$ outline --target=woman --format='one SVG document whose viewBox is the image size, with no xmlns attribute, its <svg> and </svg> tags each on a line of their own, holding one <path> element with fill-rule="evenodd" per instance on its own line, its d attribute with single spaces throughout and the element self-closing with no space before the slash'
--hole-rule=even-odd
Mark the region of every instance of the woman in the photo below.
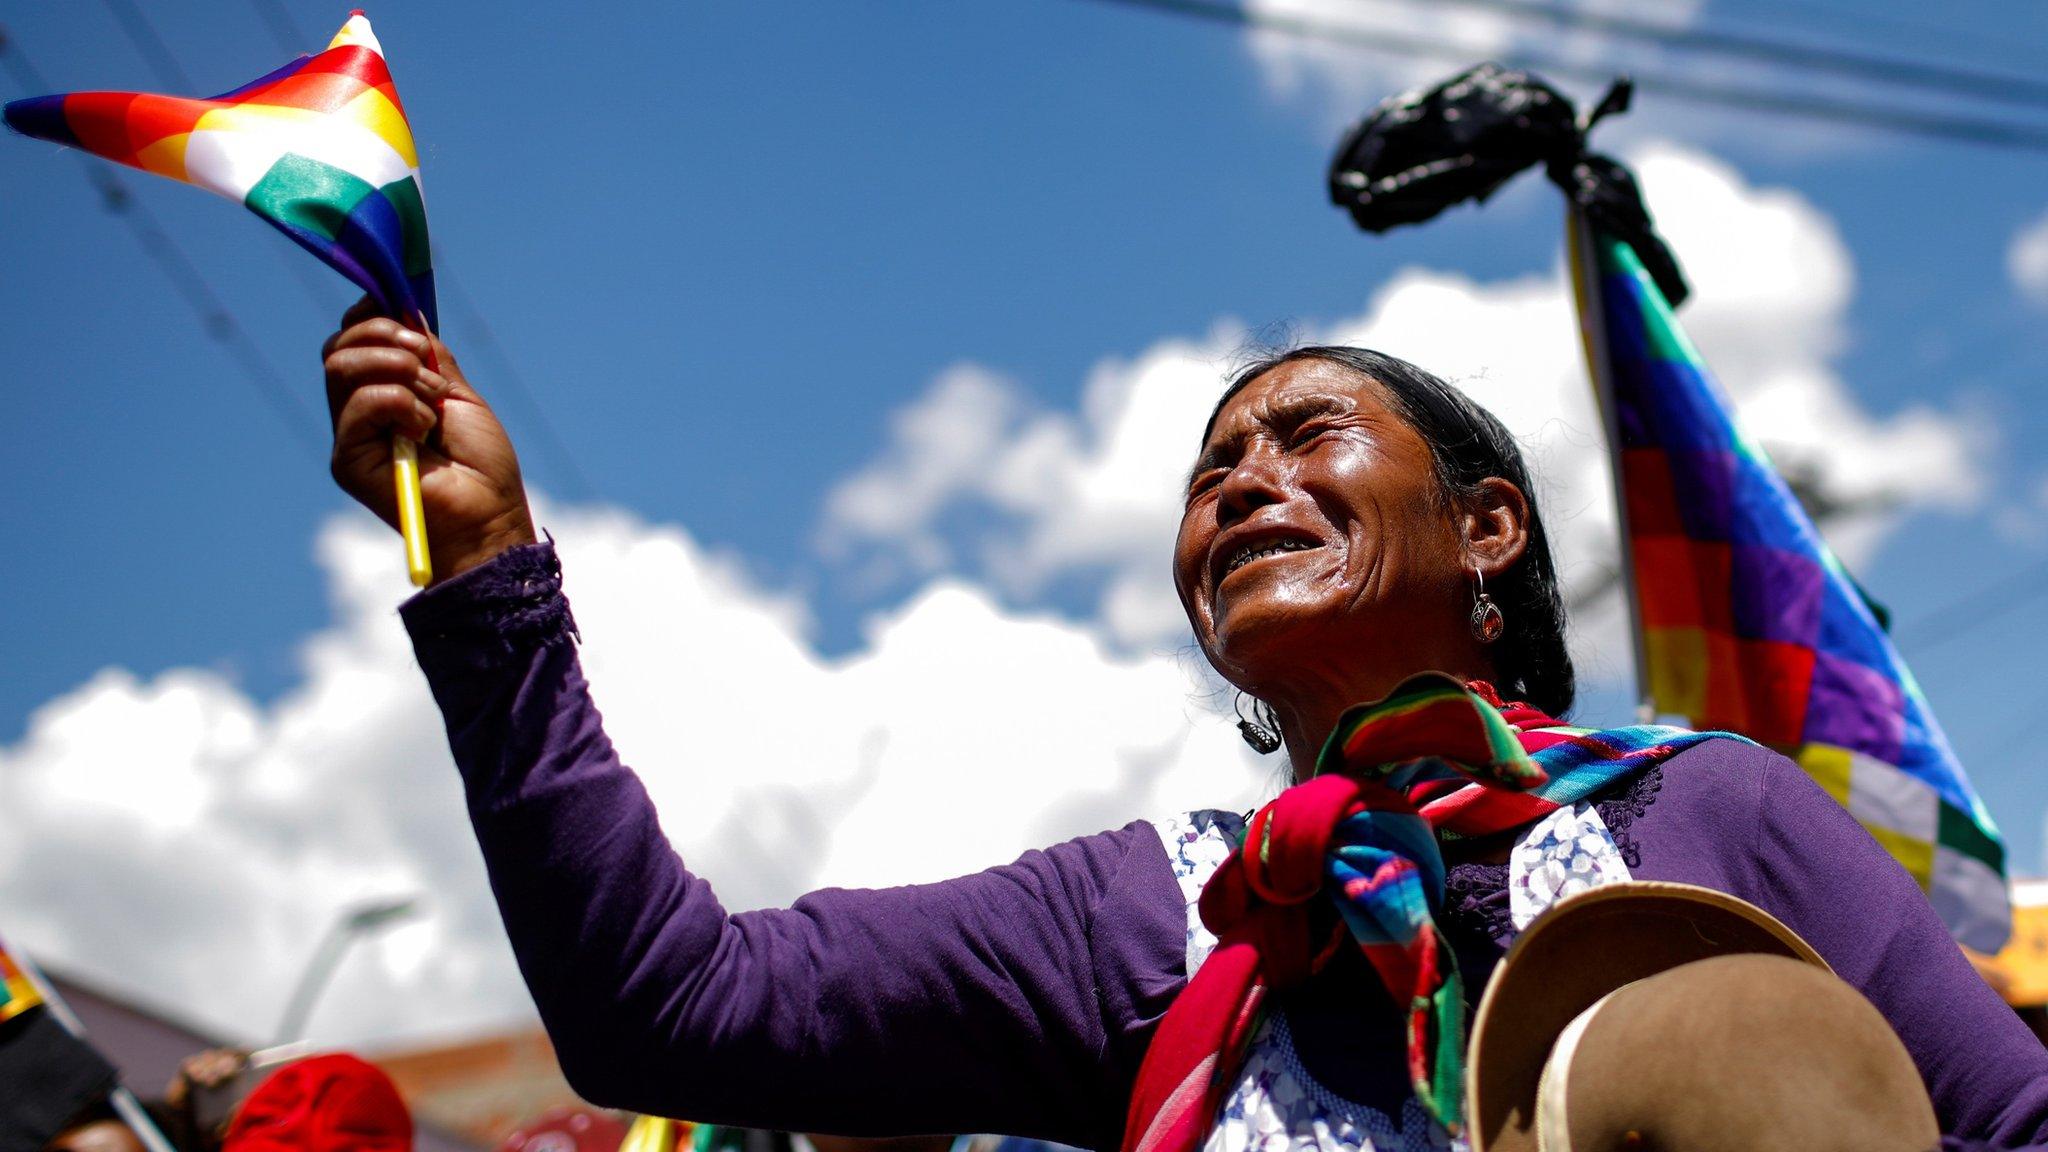
<svg viewBox="0 0 2048 1152">
<path fill-rule="evenodd" d="M 357 307 L 325 352 L 339 484 L 391 522 L 386 440 L 394 432 L 427 441 L 425 490 L 439 583 L 402 608 L 465 780 L 473 822 L 517 957 L 572 1084 L 601 1103 L 727 1123 L 854 1134 L 995 1130 L 1092 1147 L 1237 1148 L 1256 1143 L 1387 1149 L 1448 1147 L 1458 1113 L 1428 1061 L 1450 1050 L 1463 1000 L 1448 962 L 1367 963 L 1358 947 L 1319 948 L 1344 934 L 1314 890 L 1268 901 L 1239 816 L 1201 811 L 1081 838 L 949 883 L 876 891 L 821 890 L 787 909 L 728 916 L 665 840 L 644 790 L 611 749 L 578 668 L 572 623 L 552 547 L 536 542 L 513 450 L 445 349 L 446 377 L 421 367 L 427 340 Z M 1556 726 L 1574 696 L 1556 575 L 1519 452 L 1500 424 L 1454 389 L 1403 361 L 1347 348 L 1307 348 L 1254 365 L 1232 382 L 1199 446 L 1174 559 L 1174 580 L 1202 649 L 1221 674 L 1258 701 L 1247 739 L 1284 749 L 1301 784 L 1276 801 L 1273 844 L 1294 844 L 1289 805 L 1370 779 L 1396 786 L 1344 800 L 1341 829 L 1423 813 L 1447 838 L 1440 913 L 1409 926 L 1420 938 L 1441 931 L 1473 997 L 1514 933 L 1564 888 L 1630 876 L 1703 884 L 1756 902 L 1791 925 L 1880 1007 L 1907 1043 L 1954 1138 L 2011 1147 L 2048 1138 L 2048 1055 L 1973 973 L 1909 878 L 1842 809 L 1786 759 L 1737 739 L 1627 730 L 1584 738 Z M 1429 670 L 1460 715 L 1510 725 L 1508 762 L 1428 781 L 1370 751 L 1387 713 L 1357 709 Z M 1241 1004 L 1250 973 L 1281 987 L 1249 1038 L 1217 1032 L 1217 1005 Z M 1418 979 L 1451 1008 L 1410 1040 L 1390 971 Z M 1170 1090 L 1212 1041 L 1229 1073 L 1192 1107 Z M 1213 891 L 1230 947 L 1219 953 L 1194 901 L 1227 856 Z M 1442 867 L 1426 836 L 1402 866 Z"/>
</svg>

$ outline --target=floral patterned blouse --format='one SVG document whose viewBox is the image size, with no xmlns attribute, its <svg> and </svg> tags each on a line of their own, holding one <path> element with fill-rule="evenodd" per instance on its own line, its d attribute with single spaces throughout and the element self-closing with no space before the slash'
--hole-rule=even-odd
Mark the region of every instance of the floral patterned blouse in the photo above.
<svg viewBox="0 0 2048 1152">
<path fill-rule="evenodd" d="M 1396 1114 L 1349 1099 L 1311 1074 L 1298 1054 L 1284 1012 L 1267 1012 L 1253 1037 L 1237 1083 L 1225 1100 L 1204 1152 L 1463 1152 L 1465 1141 L 1449 1137 L 1410 1095 Z M 1506 871 L 1508 918 L 1515 933 L 1558 900 L 1583 890 L 1631 878 L 1624 852 L 1597 805 L 1585 802 L 1558 810 L 1530 827 L 1511 849 Z M 1155 824 L 1187 906 L 1186 966 L 1191 977 L 1218 943 L 1201 921 L 1196 903 L 1203 887 L 1228 855 L 1243 843 L 1245 817 L 1229 812 L 1206 810 L 1181 814 Z"/>
</svg>

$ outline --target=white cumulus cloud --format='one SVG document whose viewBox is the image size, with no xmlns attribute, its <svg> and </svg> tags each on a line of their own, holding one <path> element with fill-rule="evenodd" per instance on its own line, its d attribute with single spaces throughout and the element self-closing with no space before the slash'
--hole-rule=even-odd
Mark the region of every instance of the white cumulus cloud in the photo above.
<svg viewBox="0 0 2048 1152">
<path fill-rule="evenodd" d="M 2014 237 L 2007 253 L 2008 272 L 2016 288 L 2036 303 L 2048 306 L 2048 213 L 2021 229 Z"/>
</svg>

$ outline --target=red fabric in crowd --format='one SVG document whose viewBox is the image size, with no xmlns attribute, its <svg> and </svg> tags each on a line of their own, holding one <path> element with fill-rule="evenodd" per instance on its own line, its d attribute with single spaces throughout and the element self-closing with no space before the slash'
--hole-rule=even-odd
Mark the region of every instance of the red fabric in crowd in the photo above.
<svg viewBox="0 0 2048 1152">
<path fill-rule="evenodd" d="M 370 1064 L 347 1054 L 328 1054 L 296 1061 L 281 1068 L 256 1088 L 237 1110 L 224 1140 L 222 1152 L 413 1152 L 413 1124 L 408 1110 L 388 1075 Z"/>
</svg>

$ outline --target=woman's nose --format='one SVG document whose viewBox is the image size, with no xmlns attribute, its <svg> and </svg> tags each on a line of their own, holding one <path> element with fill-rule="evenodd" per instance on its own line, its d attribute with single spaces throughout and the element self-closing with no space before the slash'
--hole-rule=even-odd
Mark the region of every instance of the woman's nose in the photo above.
<svg viewBox="0 0 2048 1152">
<path fill-rule="evenodd" d="M 1246 452 L 1229 471 L 1219 485 L 1217 507 L 1220 526 L 1228 526 L 1244 519 L 1263 506 L 1285 502 L 1284 473 L 1286 465 L 1282 454 L 1270 448 L 1254 447 Z"/>
</svg>

